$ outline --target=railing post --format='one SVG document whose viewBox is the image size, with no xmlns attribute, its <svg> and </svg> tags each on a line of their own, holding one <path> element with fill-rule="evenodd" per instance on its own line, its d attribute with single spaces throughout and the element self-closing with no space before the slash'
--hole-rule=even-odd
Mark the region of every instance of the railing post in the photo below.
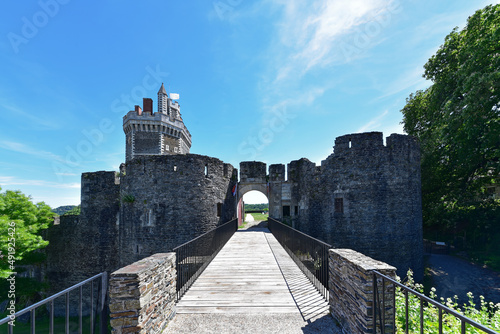
<svg viewBox="0 0 500 334">
<path fill-rule="evenodd" d="M 176 254 L 177 281 L 176 292 L 176 300 L 179 300 L 218 253 L 232 236 L 238 228 L 238 222 L 236 218 L 216 228 L 209 231 L 173 249 Z"/>
<path fill-rule="evenodd" d="M 103 334 L 107 332 L 108 318 L 107 300 L 108 284 L 108 276 L 107 272 L 103 272 L 103 274 L 101 277 L 101 300 L 100 321 L 100 333 Z"/>
<path fill-rule="evenodd" d="M 66 309 L 65 326 L 65 333 L 67 334 L 71 333 L 69 331 L 69 316 L 70 310 L 69 305 L 70 301 L 69 296 L 69 291 L 68 291 L 65 296 L 66 300 Z"/>
<path fill-rule="evenodd" d="M 268 225 L 269 229 L 288 254 L 327 302 L 328 300 L 328 279 L 329 275 L 328 268 L 328 250 L 332 246 L 323 242 L 282 223 L 272 218 L 268 218 Z M 327 254 L 323 260 L 322 254 Z"/>
<path fill-rule="evenodd" d="M 103 281 L 101 288 L 102 292 L 100 300 L 101 304 L 101 310 L 107 311 L 106 305 L 107 277 L 107 273 L 101 273 L 80 282 L 68 288 L 38 302 L 15 313 L 14 316 L 18 318 L 23 315 L 29 315 L 31 322 L 29 332 L 36 333 L 36 310 L 44 305 L 50 308 L 48 323 L 48 331 L 50 334 L 54 333 L 55 301 L 58 298 L 64 298 L 65 302 L 64 309 L 64 321 L 63 325 L 65 334 L 70 332 L 70 311 L 76 310 L 78 314 L 78 333 L 82 332 L 83 291 L 82 287 L 87 284 L 90 284 L 91 308 L 90 316 L 91 320 L 91 333 L 94 333 L 94 316 L 93 312 L 94 308 L 93 303 L 94 288 L 93 287 L 94 280 L 101 278 Z M 6 324 L 8 334 L 11 334 L 15 331 L 13 326 L 11 326 L 11 317 L 9 316 L 0 320 L 0 326 Z M 70 292 L 78 293 L 78 304 L 70 304 Z M 107 319 L 105 312 L 101 317 L 104 321 L 104 327 L 101 327 L 101 333 L 107 332 Z"/>
<path fill-rule="evenodd" d="M 375 273 L 373 273 L 372 282 L 373 291 L 372 292 L 373 298 L 372 304 L 373 332 L 375 334 L 377 333 L 377 308 L 378 310 L 377 303 L 377 293 L 378 295 L 377 279 Z"/>
</svg>

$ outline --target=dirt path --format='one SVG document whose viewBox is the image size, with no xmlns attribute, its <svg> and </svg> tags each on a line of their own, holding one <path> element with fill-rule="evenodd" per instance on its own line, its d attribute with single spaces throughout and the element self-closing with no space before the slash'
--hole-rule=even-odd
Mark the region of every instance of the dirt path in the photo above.
<svg viewBox="0 0 500 334">
<path fill-rule="evenodd" d="M 247 214 L 245 219 L 246 223 L 246 224 L 244 228 L 240 228 L 240 230 L 246 230 L 252 228 L 267 228 L 267 221 L 255 220 L 251 214 Z"/>
<path fill-rule="evenodd" d="M 429 265 L 433 280 L 432 284 L 437 290 L 437 296 L 446 298 L 458 295 L 460 305 L 468 301 L 467 292 L 471 291 L 475 297 L 474 302 L 479 305 L 479 295 L 483 295 L 488 302 L 500 303 L 500 274 L 491 270 L 470 263 L 455 256 L 431 254 L 429 260 Z"/>
</svg>

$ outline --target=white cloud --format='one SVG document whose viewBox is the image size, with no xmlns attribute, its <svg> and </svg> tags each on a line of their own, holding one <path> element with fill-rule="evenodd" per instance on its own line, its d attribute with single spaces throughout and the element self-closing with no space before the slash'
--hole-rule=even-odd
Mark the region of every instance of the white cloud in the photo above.
<svg viewBox="0 0 500 334">
<path fill-rule="evenodd" d="M 393 112 L 392 113 L 386 110 L 373 118 L 356 130 L 356 133 L 359 133 L 372 131 L 383 132 L 384 137 L 388 136 L 393 133 L 404 134 L 403 126 L 401 123 L 401 114 Z"/>
<path fill-rule="evenodd" d="M 304 75 L 311 70 L 338 62 L 342 63 L 348 61 L 339 45 L 348 35 L 353 41 L 353 47 L 360 48 L 355 42 L 359 28 L 363 30 L 359 34 L 374 40 L 367 43 L 372 45 L 376 39 L 381 37 L 375 30 L 373 34 L 366 34 L 365 30 L 369 28 L 369 24 L 377 22 L 377 18 L 383 13 L 393 9 L 395 1 L 387 0 L 361 0 L 339 1 L 334 0 L 326 1 L 305 2 L 297 0 L 275 1 L 274 3 L 282 7 L 283 17 L 278 25 L 279 29 L 276 40 L 273 44 L 273 53 L 276 57 L 274 66 L 279 64 L 274 81 L 286 80 L 293 76 L 296 78 Z M 382 30 L 381 22 L 375 28 Z"/>
<path fill-rule="evenodd" d="M 54 160 L 65 163 L 65 159 L 57 155 L 47 151 L 41 151 L 21 143 L 9 141 L 0 141 L 0 148 L 16 152 L 34 156 L 47 160 Z"/>
<path fill-rule="evenodd" d="M 32 180 L 20 179 L 15 177 L 9 176 L 0 176 L 0 184 L 2 187 L 21 186 L 33 186 L 49 188 L 62 189 L 78 189 L 81 187 L 80 183 L 63 183 L 51 182 L 43 180 Z"/>
<path fill-rule="evenodd" d="M 264 51 L 267 57 L 267 71 L 263 75 L 259 87 L 264 93 L 263 105 L 265 110 L 272 110 L 286 106 L 296 106 L 312 104 L 327 91 L 334 88 L 342 79 L 334 76 L 325 77 L 317 76 L 313 79 L 303 77 L 309 74 L 315 75 L 318 71 L 334 64 L 341 64 L 351 61 L 339 45 L 347 41 L 359 49 L 356 40 L 360 35 L 366 36 L 366 33 L 374 24 L 379 31 L 372 34 L 368 33 L 370 39 L 369 43 L 361 47 L 366 49 L 375 46 L 383 37 L 380 31 L 390 23 L 391 16 L 400 10 L 398 0 L 362 0 L 340 1 L 335 0 L 306 2 L 298 0 L 272 0 L 262 2 L 253 8 L 252 14 L 257 6 L 262 11 L 280 13 L 275 30 L 269 32 L 272 36 L 270 46 Z M 383 15 L 385 21 L 380 20 Z M 360 49 L 358 57 L 362 54 Z"/>
<path fill-rule="evenodd" d="M 359 128 L 358 128 L 356 132 L 359 133 L 370 131 L 375 131 L 376 129 L 380 129 L 380 127 L 382 123 L 382 121 L 389 112 L 387 111 L 389 110 L 386 110 L 379 115 L 375 117 L 371 120 L 366 123 Z"/>
<path fill-rule="evenodd" d="M 59 125 L 54 120 L 50 119 L 44 119 L 36 116 L 32 113 L 27 112 L 11 104 L 6 102 L 2 102 L 1 107 L 15 114 L 19 117 L 31 121 L 35 126 L 39 128 L 51 130 L 58 129 Z"/>
<path fill-rule="evenodd" d="M 393 80 L 387 88 L 384 89 L 384 93 L 380 96 L 374 100 L 377 101 L 385 98 L 390 97 L 404 91 L 408 90 L 412 87 L 412 91 L 420 89 L 424 89 L 430 86 L 431 82 L 423 78 L 422 75 L 424 71 L 422 66 L 418 66 L 408 70 L 398 77 Z"/>
</svg>

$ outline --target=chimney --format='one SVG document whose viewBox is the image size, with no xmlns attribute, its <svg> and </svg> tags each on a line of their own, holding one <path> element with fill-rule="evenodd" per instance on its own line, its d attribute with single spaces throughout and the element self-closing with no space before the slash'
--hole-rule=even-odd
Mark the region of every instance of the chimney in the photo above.
<svg viewBox="0 0 500 334">
<path fill-rule="evenodd" d="M 142 115 L 142 110 L 140 106 L 136 105 L 135 106 L 135 111 L 139 116 Z"/>
<path fill-rule="evenodd" d="M 143 106 L 144 112 L 149 112 L 153 113 L 153 100 L 150 98 L 143 98 Z"/>
</svg>

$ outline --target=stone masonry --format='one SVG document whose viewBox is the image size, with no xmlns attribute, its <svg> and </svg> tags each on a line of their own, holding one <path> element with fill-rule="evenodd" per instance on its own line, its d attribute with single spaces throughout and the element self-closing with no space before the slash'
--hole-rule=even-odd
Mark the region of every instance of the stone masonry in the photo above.
<svg viewBox="0 0 500 334">
<path fill-rule="evenodd" d="M 267 175 L 264 162 L 240 162 L 240 176 L 239 199 L 249 190 L 259 190 L 268 197 L 270 217 L 283 221 L 305 233 L 328 243 L 337 248 L 350 248 L 378 260 L 383 261 L 398 268 L 398 275 L 404 277 L 409 267 L 413 270 L 418 281 L 423 278 L 423 247 L 421 201 L 420 164 L 420 153 L 419 146 L 415 139 L 409 136 L 393 134 L 386 139 L 385 146 L 381 132 L 372 132 L 339 136 L 335 141 L 334 152 L 318 166 L 304 158 L 290 162 L 285 173 L 285 164 L 271 164 Z"/>
<path fill-rule="evenodd" d="M 143 98 L 143 108 L 137 105 L 134 110 L 127 113 L 123 119 L 123 127 L 126 137 L 126 162 L 136 157 L 156 155 L 185 154 L 189 153 L 191 145 L 191 135 L 184 123 L 180 111 L 180 105 L 169 97 L 165 89 L 163 83 L 158 93 L 158 110 L 154 113 L 152 99 L 148 98 Z"/>
<path fill-rule="evenodd" d="M 175 253 L 159 253 L 113 272 L 110 278 L 109 295 L 110 323 L 113 334 L 130 333 L 150 334 L 161 333 L 175 315 L 176 286 Z"/>
<path fill-rule="evenodd" d="M 419 145 L 413 137 L 393 134 L 388 137 L 384 146 L 382 133 L 376 132 L 346 135 L 336 138 L 333 153 L 318 166 L 304 158 L 285 164 L 270 164 L 268 174 L 265 163 L 254 161 L 240 163 L 240 184 L 236 168 L 216 158 L 189 153 L 192 138 L 182 120 L 178 103 L 171 101 L 164 89 L 159 88 L 159 111 L 154 113 L 152 99 L 144 99 L 144 111 L 138 106 L 124 117 L 124 129 L 126 141 L 126 156 L 119 173 L 102 171 L 82 174 L 81 216 L 61 217 L 61 222 L 48 230 L 47 264 L 43 273 L 51 285 L 51 292 L 57 292 L 102 271 L 110 272 L 157 253 L 164 253 L 236 217 L 241 218 L 242 196 L 250 190 L 258 190 L 268 197 L 271 217 L 288 223 L 303 232 L 331 244 L 335 248 L 349 248 L 396 267 L 400 276 L 404 276 L 409 267 L 413 269 L 417 280 L 423 277 L 423 255 Z"/>
<path fill-rule="evenodd" d="M 231 189 L 237 183 L 236 171 L 232 166 L 214 158 L 191 154 L 185 155 L 155 156 L 136 158 L 122 166 L 119 241 L 120 265 L 126 265 L 158 252 L 170 251 L 174 248 L 236 217 L 236 197 L 231 194 Z"/>
<path fill-rule="evenodd" d="M 373 271 L 375 270 L 389 277 L 394 278 L 396 269 L 382 262 L 376 261 L 362 254 L 349 249 L 330 249 L 329 254 L 329 302 L 331 314 L 341 325 L 345 333 L 360 333 L 364 334 L 375 333 L 374 329 L 373 314 Z M 394 287 L 387 284 L 384 290 L 386 294 L 385 303 L 385 333 L 395 333 L 392 321 L 394 313 L 393 297 L 395 292 Z M 382 294 L 382 283 L 378 279 L 377 286 Z"/>
</svg>

